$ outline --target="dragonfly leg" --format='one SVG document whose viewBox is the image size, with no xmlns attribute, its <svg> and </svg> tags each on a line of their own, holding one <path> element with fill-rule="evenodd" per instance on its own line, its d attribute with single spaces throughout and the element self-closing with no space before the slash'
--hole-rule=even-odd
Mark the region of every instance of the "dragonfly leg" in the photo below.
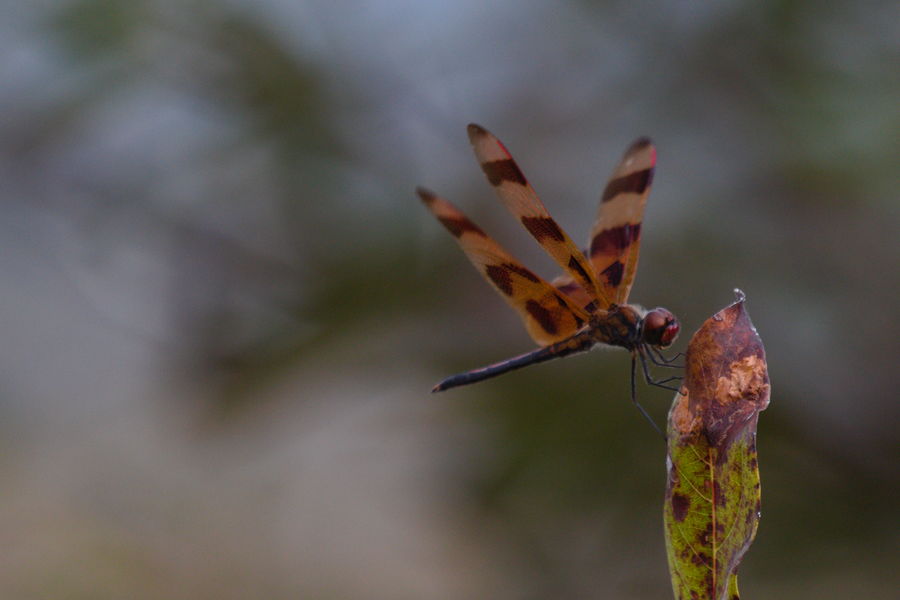
<svg viewBox="0 0 900 600">
<path fill-rule="evenodd" d="M 674 376 L 659 380 L 655 380 L 650 373 L 649 368 L 647 364 L 646 357 L 642 349 L 638 348 L 638 354 L 640 358 L 644 376 L 648 384 L 673 391 L 679 391 L 679 388 L 673 387 L 666 384 L 672 381 L 681 380 L 682 376 Z"/>
<path fill-rule="evenodd" d="M 684 356 L 681 352 L 670 358 L 665 357 L 659 349 L 651 346 L 647 346 L 648 352 L 648 357 L 654 365 L 667 368 L 684 368 L 684 364 L 674 364 L 678 358 Z"/>
<path fill-rule="evenodd" d="M 652 418 L 637 400 L 636 393 L 636 357 L 634 353 L 632 353 L 630 380 L 631 386 L 631 399 L 633 403 L 639 410 L 644 417 L 664 440 L 666 439 L 662 431 Z"/>
</svg>

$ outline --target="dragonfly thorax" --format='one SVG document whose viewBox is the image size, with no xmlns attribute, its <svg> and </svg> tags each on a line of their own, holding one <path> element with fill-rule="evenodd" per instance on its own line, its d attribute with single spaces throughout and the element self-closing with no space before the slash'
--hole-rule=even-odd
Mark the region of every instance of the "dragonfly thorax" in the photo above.
<svg viewBox="0 0 900 600">
<path fill-rule="evenodd" d="M 600 312 L 593 317 L 590 326 L 592 336 L 596 343 L 618 346 L 630 350 L 644 344 L 660 348 L 665 348 L 672 344 L 677 336 L 680 326 L 674 315 L 666 309 L 658 308 L 645 312 L 638 307 L 630 305 L 614 305 L 605 311 Z"/>
<path fill-rule="evenodd" d="M 596 343 L 616 346 L 631 350 L 641 343 L 641 333 L 642 311 L 636 307 L 629 305 L 618 305 L 614 304 L 604 311 L 600 311 L 592 316 L 590 327 L 592 336 Z"/>
</svg>

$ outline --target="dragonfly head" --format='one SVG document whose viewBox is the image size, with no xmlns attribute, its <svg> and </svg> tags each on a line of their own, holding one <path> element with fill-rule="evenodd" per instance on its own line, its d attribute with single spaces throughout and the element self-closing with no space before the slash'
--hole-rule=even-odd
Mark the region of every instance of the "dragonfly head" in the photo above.
<svg viewBox="0 0 900 600">
<path fill-rule="evenodd" d="M 644 317 L 642 327 L 642 338 L 644 343 L 661 348 L 665 348 L 671 345 L 676 338 L 679 332 L 680 326 L 678 321 L 670 311 L 664 308 L 657 308 L 648 311 Z"/>
</svg>

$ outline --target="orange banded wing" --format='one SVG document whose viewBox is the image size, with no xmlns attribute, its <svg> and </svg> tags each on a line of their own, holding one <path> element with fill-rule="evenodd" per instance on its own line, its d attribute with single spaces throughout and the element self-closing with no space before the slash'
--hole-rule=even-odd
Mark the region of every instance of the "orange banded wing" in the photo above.
<svg viewBox="0 0 900 600">
<path fill-rule="evenodd" d="M 603 295 L 618 304 L 626 303 L 633 281 L 638 261 L 642 220 L 647 197 L 651 187 L 656 159 L 656 150 L 649 138 L 644 137 L 638 139 L 631 145 L 614 171 L 602 195 L 598 218 L 592 230 L 589 248 L 590 261 L 598 278 Z"/>
<path fill-rule="evenodd" d="M 569 237 L 552 218 L 503 144 L 493 135 L 479 125 L 469 124 L 468 135 L 482 169 L 501 200 L 526 229 L 562 268 L 586 291 L 599 299 L 602 304 L 609 305 L 612 297 L 606 298 L 586 258 Z"/>
<path fill-rule="evenodd" d="M 521 317 L 530 336 L 540 345 L 545 346 L 568 337 L 584 326 L 589 316 L 569 298 L 521 264 L 452 204 L 420 187 L 417 192 L 424 204 L 455 238 L 469 259 L 485 278 Z"/>
<path fill-rule="evenodd" d="M 583 308 L 589 314 L 596 312 L 597 308 L 597 302 L 595 298 L 589 294 L 569 275 L 563 274 L 551 281 L 551 285 L 573 300 L 575 304 Z"/>
</svg>

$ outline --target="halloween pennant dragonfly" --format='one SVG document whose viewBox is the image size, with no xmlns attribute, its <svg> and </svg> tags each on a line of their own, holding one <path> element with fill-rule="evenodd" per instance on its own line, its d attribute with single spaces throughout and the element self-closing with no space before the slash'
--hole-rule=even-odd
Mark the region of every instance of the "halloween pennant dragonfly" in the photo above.
<svg viewBox="0 0 900 600">
<path fill-rule="evenodd" d="M 565 272 L 550 284 L 524 266 L 451 203 L 422 187 L 416 190 L 424 204 L 454 237 L 471 262 L 523 320 L 526 330 L 541 348 L 494 364 L 448 377 L 432 388 L 435 392 L 484 380 L 519 368 L 592 349 L 600 344 L 627 349 L 632 355 L 631 378 L 634 401 L 636 358 L 640 358 L 646 380 L 657 386 L 677 378 L 655 381 L 650 377 L 647 360 L 662 366 L 671 366 L 659 351 L 671 345 L 679 331 L 679 322 L 669 310 L 660 307 L 648 311 L 627 302 L 638 262 L 642 216 L 654 173 L 656 150 L 648 138 L 637 139 L 626 151 L 607 184 L 601 198 L 599 214 L 591 232 L 589 248 L 582 252 L 556 222 L 555 223 L 502 142 L 481 126 L 469 124 L 468 135 L 480 165 L 500 200 Z"/>
</svg>

